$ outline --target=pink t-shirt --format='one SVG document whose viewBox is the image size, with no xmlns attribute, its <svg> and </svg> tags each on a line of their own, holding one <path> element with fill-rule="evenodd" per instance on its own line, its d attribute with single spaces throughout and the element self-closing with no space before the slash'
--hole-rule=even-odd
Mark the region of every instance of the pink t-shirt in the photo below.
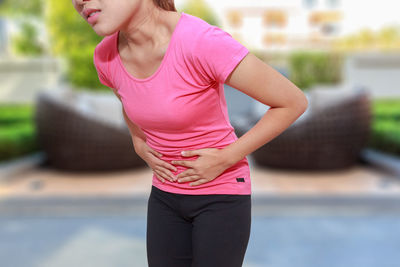
<svg viewBox="0 0 400 267">
<path fill-rule="evenodd" d="M 181 16 L 175 28 L 160 66 L 155 73 L 144 79 L 139 79 L 131 75 L 124 66 L 119 55 L 117 46 L 119 31 L 106 37 L 96 46 L 94 54 L 94 63 L 101 83 L 113 89 L 121 98 L 123 107 L 131 121 L 140 127 L 146 135 L 146 143 L 155 150 L 163 154 L 162 159 L 168 162 L 175 160 L 195 160 L 198 156 L 185 157 L 180 155 L 180 151 L 207 148 L 222 148 L 234 142 L 238 139 L 229 120 L 223 85 L 227 77 L 237 65 L 247 54 L 249 50 L 237 41 L 228 33 L 195 16 L 181 12 Z M 168 192 L 193 195 L 204 194 L 251 194 L 250 170 L 247 158 L 245 157 L 227 169 L 212 181 L 195 186 L 190 186 L 188 181 L 181 183 L 167 181 L 163 183 L 153 174 L 152 183 L 155 187 Z M 172 173 L 176 175 L 188 168 L 180 165 L 175 165 L 178 170 Z"/>
</svg>

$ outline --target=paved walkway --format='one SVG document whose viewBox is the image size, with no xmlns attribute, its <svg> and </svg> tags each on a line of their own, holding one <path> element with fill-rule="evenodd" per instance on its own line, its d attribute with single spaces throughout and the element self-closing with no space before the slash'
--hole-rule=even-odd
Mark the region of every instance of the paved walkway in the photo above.
<svg viewBox="0 0 400 267">
<path fill-rule="evenodd" d="M 307 171 L 285 171 L 255 166 L 250 159 L 253 198 L 252 229 L 243 267 L 310 267 L 315 266 L 334 267 L 353 266 L 376 267 L 398 267 L 398 248 L 400 244 L 400 179 L 394 175 L 369 165 L 358 164 L 346 170 L 313 172 Z M 147 168 L 109 173 L 87 174 L 74 174 L 52 169 L 35 166 L 0 172 L 8 177 L 0 177 L 0 258 L 4 267 L 46 267 L 83 266 L 87 267 L 132 266 L 147 267 L 145 236 L 146 230 L 146 200 L 150 191 L 152 172 Z"/>
</svg>

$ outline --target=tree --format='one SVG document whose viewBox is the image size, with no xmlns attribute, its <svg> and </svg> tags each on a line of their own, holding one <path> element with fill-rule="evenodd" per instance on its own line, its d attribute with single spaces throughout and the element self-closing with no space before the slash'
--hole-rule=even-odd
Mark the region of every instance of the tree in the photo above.
<svg viewBox="0 0 400 267">
<path fill-rule="evenodd" d="M 106 89 L 98 80 L 96 71 L 93 64 L 93 57 L 94 47 L 100 42 L 103 37 L 96 34 L 90 26 L 76 11 L 70 1 L 46 0 L 45 16 L 44 17 L 49 39 L 52 54 L 56 56 L 60 56 L 66 59 L 67 66 L 65 78 L 76 87 L 89 88 L 104 90 Z"/>
<path fill-rule="evenodd" d="M 185 3 L 185 4 L 182 9 L 183 12 L 196 16 L 206 21 L 210 24 L 219 27 L 219 23 L 212 9 L 208 7 L 204 0 L 190 0 Z"/>
<path fill-rule="evenodd" d="M 38 39 L 38 28 L 34 22 L 40 21 L 43 15 L 43 0 L 4 0 L 0 2 L 0 16 L 2 16 L 16 21 L 20 29 L 19 33 L 11 37 L 11 45 L 15 53 L 21 55 L 42 55 L 45 50 L 42 43 Z"/>
<path fill-rule="evenodd" d="M 340 50 L 344 51 L 365 50 L 378 50 L 382 51 L 393 50 L 400 50 L 400 26 L 394 25 L 386 26 L 377 31 L 372 31 L 371 29 L 365 28 L 362 29 L 358 32 L 340 38 L 334 42 L 334 48 Z"/>
</svg>

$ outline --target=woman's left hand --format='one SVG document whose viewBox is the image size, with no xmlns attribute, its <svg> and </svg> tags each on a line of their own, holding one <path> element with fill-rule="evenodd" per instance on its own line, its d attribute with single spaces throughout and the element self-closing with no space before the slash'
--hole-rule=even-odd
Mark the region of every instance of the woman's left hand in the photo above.
<svg viewBox="0 0 400 267">
<path fill-rule="evenodd" d="M 190 168 L 176 175 L 179 183 L 191 181 L 196 181 L 188 185 L 192 186 L 199 185 L 213 180 L 228 168 L 230 167 L 230 165 L 222 154 L 222 149 L 216 148 L 206 148 L 202 149 L 183 151 L 182 156 L 188 157 L 198 155 L 200 156 L 195 160 L 175 160 L 171 161 L 171 164 L 181 165 Z"/>
</svg>

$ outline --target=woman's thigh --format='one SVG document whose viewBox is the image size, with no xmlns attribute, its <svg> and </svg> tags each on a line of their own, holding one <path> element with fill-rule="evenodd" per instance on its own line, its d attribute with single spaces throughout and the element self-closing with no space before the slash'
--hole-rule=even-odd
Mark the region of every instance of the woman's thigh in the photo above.
<svg viewBox="0 0 400 267">
<path fill-rule="evenodd" d="M 181 217 L 178 212 L 178 203 L 173 194 L 167 192 L 163 192 L 159 190 L 153 189 L 150 194 L 148 202 L 146 240 L 147 256 L 149 267 L 187 267 L 191 266 L 192 258 L 192 224 Z"/>
<path fill-rule="evenodd" d="M 193 241 L 193 263 L 192 267 L 238 267 L 242 266 L 249 239 L 251 226 L 251 195 L 229 195 L 225 196 L 216 196 L 212 198 L 210 204 L 195 217 L 193 223 L 193 231 L 192 235 Z"/>
</svg>

